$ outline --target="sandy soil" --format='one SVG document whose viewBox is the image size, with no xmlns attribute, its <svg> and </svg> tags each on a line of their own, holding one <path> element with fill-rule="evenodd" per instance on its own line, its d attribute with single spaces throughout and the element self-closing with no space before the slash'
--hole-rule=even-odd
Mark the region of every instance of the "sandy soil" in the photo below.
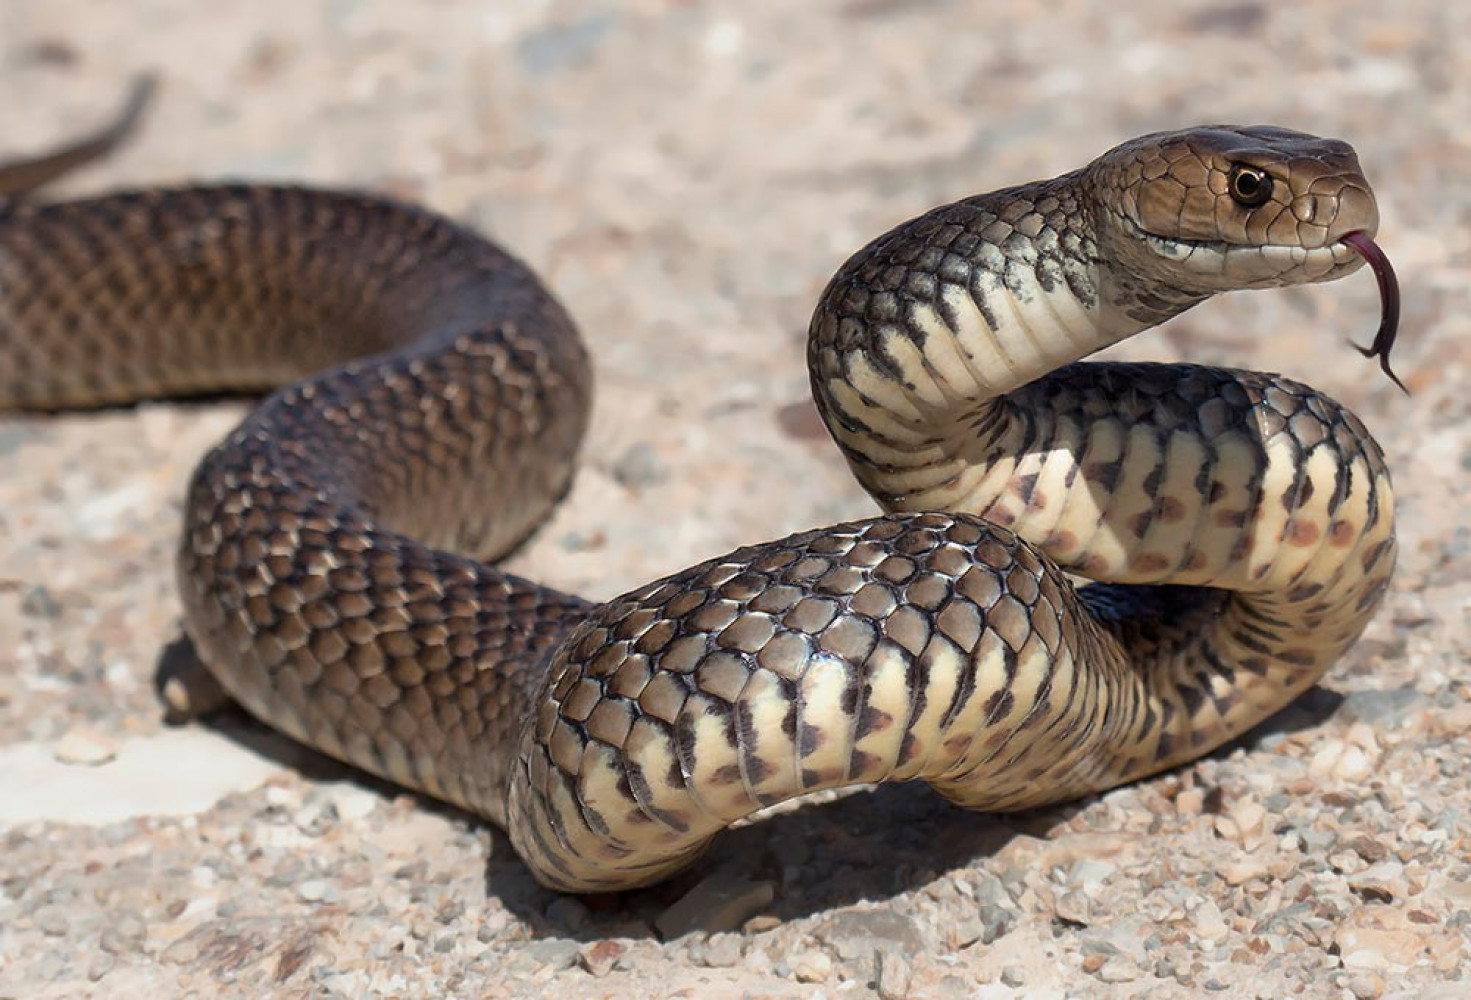
<svg viewBox="0 0 1471 1000">
<path fill-rule="evenodd" d="M 352 774 L 239 718 L 176 730 L 164 726 L 152 679 L 180 632 L 171 575 L 180 494 L 192 462 L 240 416 L 239 404 L 167 405 L 64 418 L 0 418 L 0 996 L 1030 997 L 1453 998 L 1471 968 L 1470 671 L 1471 325 L 1471 76 L 1463 58 L 1471 6 L 1426 2 L 964 3 L 954 0 L 516 2 L 272 0 L 230 5 L 178 0 L 9 0 L 0 6 L 0 154 L 38 149 L 106 117 L 136 70 L 157 69 L 164 85 L 142 135 L 108 163 L 68 181 L 61 193 L 222 176 L 368 186 L 417 199 L 494 233 L 544 273 L 581 323 L 595 354 L 601 391 L 586 466 L 570 499 L 515 568 L 559 586 L 602 598 L 737 545 L 869 512 L 808 404 L 802 350 L 809 309 L 835 265 L 871 235 L 939 201 L 1071 168 L 1140 131 L 1214 120 L 1273 122 L 1353 140 L 1381 198 L 1382 239 L 1405 285 L 1404 330 L 1397 356 L 1408 399 L 1344 344 L 1373 333 L 1378 298 L 1367 272 L 1333 286 L 1219 299 L 1114 354 L 1254 365 L 1307 378 L 1357 409 L 1385 446 L 1398 479 L 1403 559 L 1391 599 L 1362 642 L 1300 706 L 1192 768 L 1073 807 L 1002 819 L 961 814 L 918 787 L 892 787 L 789 813 L 732 835 L 692 874 L 666 887 L 609 900 L 560 898 L 535 887 L 499 832 Z"/>
</svg>

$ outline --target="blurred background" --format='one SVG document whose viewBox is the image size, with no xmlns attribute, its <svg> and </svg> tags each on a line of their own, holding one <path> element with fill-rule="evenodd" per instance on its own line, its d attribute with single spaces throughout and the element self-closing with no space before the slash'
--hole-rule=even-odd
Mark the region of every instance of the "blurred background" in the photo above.
<svg viewBox="0 0 1471 1000">
<path fill-rule="evenodd" d="M 568 503 L 513 566 L 558 587 L 604 598 L 738 545 L 869 513 L 809 404 L 803 352 L 809 310 L 835 267 L 870 237 L 939 202 L 1071 169 L 1139 132 L 1210 122 L 1272 123 L 1352 141 L 1379 196 L 1382 244 L 1397 266 L 1405 295 L 1396 369 L 1414 394 L 1406 398 L 1346 344 L 1372 338 L 1380 306 L 1368 269 L 1334 285 L 1224 297 L 1113 351 L 1120 357 L 1258 366 L 1308 380 L 1356 409 L 1387 449 L 1401 495 L 1403 563 L 1389 607 L 1331 678 L 1306 733 L 1288 729 L 1173 778 L 1019 825 L 960 816 L 914 788 L 743 835 L 720 861 L 772 890 L 779 925 L 737 935 L 748 975 L 710 958 L 702 933 L 668 946 L 656 918 L 700 880 L 600 911 L 560 902 L 528 885 L 499 834 L 376 792 L 330 814 L 326 833 L 295 821 L 322 793 L 288 769 L 203 818 L 155 820 L 146 805 L 63 826 L 48 806 L 11 813 L 11 861 L 0 853 L 0 985 L 24 993 L 147 986 L 154 996 L 185 995 L 180 982 L 311 984 L 358 996 L 407 963 L 419 971 L 402 996 L 469 983 L 484 996 L 556 987 L 570 995 L 808 995 L 814 988 L 957 996 L 1146 995 L 1221 983 L 1221 996 L 1415 996 L 1468 961 L 1431 943 L 1357 962 L 1355 871 L 1391 860 L 1461 886 L 1460 902 L 1387 898 L 1403 919 L 1378 933 L 1463 936 L 1470 921 L 1466 841 L 1449 839 L 1424 856 L 1390 845 L 1339 865 L 1323 860 L 1356 836 L 1419 844 L 1406 826 L 1471 808 L 1458 760 L 1467 752 L 1471 582 L 1468 272 L 1471 268 L 1471 73 L 1465 60 L 1471 5 L 1423 2 L 1199 0 L 1135 3 L 818 0 L 814 2 L 258 0 L 247 5 L 181 0 L 5 0 L 0 5 L 0 156 L 23 156 L 103 122 L 140 71 L 156 71 L 162 87 L 136 138 L 105 163 L 68 179 L 56 196 L 195 179 L 269 179 L 368 188 L 420 201 L 490 232 L 542 273 L 578 320 L 594 353 L 600 390 L 585 468 Z M 164 735 L 151 685 L 160 650 L 179 635 L 171 569 L 180 494 L 192 463 L 240 417 L 242 405 L 148 405 L 137 410 L 58 419 L 0 418 L 0 757 L 82 733 L 114 751 Z M 1035 857 L 1014 858 L 1006 949 L 945 936 L 1008 862 L 991 848 L 1092 829 L 1133 829 L 1086 891 L 1105 909 L 1057 914 L 1068 887 L 1026 887 Z M 375 918 L 343 887 L 333 915 L 296 893 L 301 881 L 360 870 L 364 894 L 428 839 L 446 842 L 437 887 L 401 903 L 430 922 L 422 940 L 396 903 Z M 1171 854 L 1205 903 L 1170 902 L 1188 925 L 1164 952 L 1089 939 L 1132 915 L 1173 913 L 1138 869 Z M 1219 832 L 1221 816 L 1181 813 L 1174 792 L 1209 787 L 1218 809 L 1281 791 L 1301 764 L 1303 815 L 1288 823 L 1271 803 L 1259 842 Z M 901 940 L 902 991 L 828 925 L 843 915 L 877 913 L 920 928 Z M 174 942 L 225 933 L 249 916 L 263 965 L 162 957 Z M 233 865 L 229 893 L 198 883 L 231 837 L 263 837 L 277 853 Z M 1212 879 L 1226 862 L 1287 857 L 1327 881 L 1293 884 L 1287 870 L 1232 884 Z M 1349 829 L 1299 856 L 1281 845 L 1282 830 L 1346 810 Z M 1291 903 L 1304 884 L 1329 908 L 1264 932 L 1260 908 Z M 1363 776 L 1308 767 L 1327 739 L 1370 762 Z M 1371 773 L 1398 791 L 1356 812 L 1321 796 L 1369 790 Z M 110 952 L 96 944 L 123 912 L 142 914 L 143 929 Z M 347 776 L 266 738 L 268 753 L 343 784 Z M 363 972 L 364 949 L 396 927 L 411 940 Z M 586 951 L 607 934 L 625 942 L 605 981 Z M 233 914 L 170 902 L 200 896 L 245 899 Z M 1099 968 L 1122 953 L 1137 976 L 1099 979 Z M 62 882 L 5 882 L 9 863 Z M 1190 924 L 1207 902 L 1220 917 L 1219 934 Z M 50 904 L 66 918 L 47 931 L 36 914 Z M 144 853 L 176 873 L 150 882 Z M 1433 920 L 1401 927 L 1416 906 Z M 460 909 L 435 924 L 443 899 Z"/>
</svg>

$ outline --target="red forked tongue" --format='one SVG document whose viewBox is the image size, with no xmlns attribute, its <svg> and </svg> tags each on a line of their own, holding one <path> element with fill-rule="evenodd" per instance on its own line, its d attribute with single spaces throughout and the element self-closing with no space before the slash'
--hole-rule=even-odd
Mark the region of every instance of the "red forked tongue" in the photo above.
<svg viewBox="0 0 1471 1000">
<path fill-rule="evenodd" d="M 1362 256 L 1374 272 L 1381 295 L 1382 311 L 1381 321 L 1372 344 L 1367 348 L 1351 344 L 1366 357 L 1379 357 L 1382 371 L 1408 395 L 1408 390 L 1390 368 L 1390 352 L 1397 336 L 1400 307 L 1400 293 L 1395 273 L 1388 258 L 1372 239 L 1359 230 L 1341 237 L 1341 241 Z"/>
</svg>

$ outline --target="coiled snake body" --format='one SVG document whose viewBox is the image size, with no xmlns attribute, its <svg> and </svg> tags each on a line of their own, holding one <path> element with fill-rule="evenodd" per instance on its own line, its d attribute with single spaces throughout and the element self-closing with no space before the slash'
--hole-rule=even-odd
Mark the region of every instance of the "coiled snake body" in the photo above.
<svg viewBox="0 0 1471 1000">
<path fill-rule="evenodd" d="M 1383 596 L 1395 559 L 1392 490 L 1380 451 L 1353 414 L 1314 390 L 1278 376 L 1189 366 L 1073 363 L 1224 290 L 1332 280 L 1377 257 L 1375 202 L 1349 146 L 1283 130 L 1214 128 L 1144 136 L 1056 179 L 966 199 L 905 223 L 858 252 L 827 286 L 812 321 L 808 355 L 815 399 L 852 470 L 889 514 L 741 549 L 597 606 L 478 563 L 514 545 L 566 490 L 589 409 L 590 364 L 569 317 L 529 271 L 481 237 L 427 212 L 363 195 L 259 186 L 159 190 L 0 211 L 0 407 L 52 409 L 226 389 L 278 389 L 199 465 L 189 489 L 179 567 L 186 630 L 217 680 L 256 717 L 334 756 L 501 824 L 538 879 L 561 890 L 600 891 L 649 884 L 686 865 L 722 827 L 772 802 L 841 783 L 920 779 L 969 809 L 1011 810 L 1075 798 L 1188 761 L 1242 732 L 1308 688 L 1358 636 Z M 1108 582 L 1075 590 L 1063 570 Z"/>
</svg>

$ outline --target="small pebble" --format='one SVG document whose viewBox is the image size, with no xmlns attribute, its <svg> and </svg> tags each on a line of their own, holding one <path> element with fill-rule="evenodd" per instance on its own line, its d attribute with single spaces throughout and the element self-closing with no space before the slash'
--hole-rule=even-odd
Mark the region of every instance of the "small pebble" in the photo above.
<svg viewBox="0 0 1471 1000">
<path fill-rule="evenodd" d="M 297 895 L 303 900 L 309 902 L 321 902 L 334 900 L 337 894 L 335 886 L 329 881 L 322 879 L 309 879 L 298 884 L 296 888 Z"/>
<path fill-rule="evenodd" d="M 565 939 L 550 938 L 531 942 L 521 947 L 521 955 L 535 967 L 549 970 L 554 972 L 569 968 L 578 963 L 580 948 L 577 942 Z"/>
<path fill-rule="evenodd" d="M 832 973 L 833 963 L 827 953 L 819 949 L 807 948 L 799 951 L 789 957 L 786 961 L 797 981 L 805 983 L 821 983 L 826 981 Z"/>
<path fill-rule="evenodd" d="M 99 942 L 101 949 L 110 954 L 117 955 L 135 951 L 146 936 L 146 928 L 141 919 L 133 914 L 123 914 L 102 929 Z"/>
<path fill-rule="evenodd" d="M 112 955 L 106 954 L 94 955 L 88 962 L 86 969 L 86 975 L 89 981 L 97 982 L 104 978 L 116 965 L 116 961 Z"/>
<path fill-rule="evenodd" d="M 1384 994 L 1385 984 L 1383 978 L 1373 971 L 1357 972 L 1349 977 L 1347 983 L 1348 989 L 1357 1000 L 1377 1000 Z"/>
<path fill-rule="evenodd" d="M 89 727 L 80 725 L 69 728 L 54 745 L 52 752 L 54 759 L 60 763 L 83 766 L 97 766 L 113 760 L 118 752 L 118 745 L 114 740 Z"/>
<path fill-rule="evenodd" d="M 611 470 L 613 478 L 622 485 L 632 490 L 638 490 L 664 482 L 669 478 L 669 470 L 667 464 L 650 445 L 644 442 L 638 442 L 630 447 L 614 464 Z"/>
<path fill-rule="evenodd" d="M 595 977 L 601 978 L 610 973 L 616 964 L 623 956 L 628 947 L 621 942 L 612 940 L 600 940 L 583 947 L 578 953 L 578 962 L 584 970 Z"/>
<path fill-rule="evenodd" d="M 1369 836 L 1361 835 L 1348 842 L 1347 846 L 1358 854 L 1365 861 L 1371 864 L 1384 860 L 1388 855 L 1388 848 L 1382 843 Z"/>
<path fill-rule="evenodd" d="M 44 934 L 54 937 L 61 937 L 67 935 L 70 930 L 70 922 L 66 908 L 60 905 L 47 905 L 36 911 L 33 917 L 35 924 Z"/>
<path fill-rule="evenodd" d="M 1175 807 L 1178 814 L 1187 817 L 1195 817 L 1203 814 L 1205 794 L 1203 790 L 1198 788 L 1190 788 L 1181 791 L 1175 798 Z"/>
<path fill-rule="evenodd" d="M 1130 960 L 1122 956 L 1113 956 L 1105 961 L 1096 973 L 1098 979 L 1103 982 L 1113 984 L 1131 982 L 1139 978 L 1142 971 Z"/>
<path fill-rule="evenodd" d="M 332 810 L 338 818 L 346 822 L 358 822 L 372 814 L 382 800 L 381 796 L 362 788 L 346 784 L 337 784 L 327 791 L 326 798 Z"/>
<path fill-rule="evenodd" d="M 171 943 L 162 953 L 160 958 L 164 963 L 174 965 L 187 965 L 196 961 L 200 953 L 200 941 L 196 935 L 189 934 Z"/>
<path fill-rule="evenodd" d="M 1220 875 L 1225 883 L 1232 886 L 1238 886 L 1267 876 L 1269 872 L 1268 866 L 1262 860 L 1252 857 L 1242 857 L 1228 862 L 1220 868 Z"/>
<path fill-rule="evenodd" d="M 895 947 L 881 947 L 875 951 L 875 985 L 882 1000 L 901 1000 L 909 996 L 912 975 L 912 971 L 908 961 Z"/>
<path fill-rule="evenodd" d="M 1363 748 L 1330 738 L 1313 756 L 1309 762 L 1309 773 L 1318 780 L 1329 779 L 1347 784 L 1362 782 L 1374 771 L 1374 761 Z"/>
<path fill-rule="evenodd" d="M 25 591 L 20 603 L 20 610 L 23 614 L 33 617 L 47 619 L 55 619 L 61 614 L 61 606 L 52 595 L 49 589 L 39 584 Z"/>
<path fill-rule="evenodd" d="M 996 939 L 1010 933 L 1016 924 L 1016 912 L 1008 907 L 985 903 L 974 912 L 981 920 L 981 944 L 993 944 Z"/>
<path fill-rule="evenodd" d="M 755 935 L 770 931 L 782 925 L 781 918 L 768 914 L 759 914 L 746 921 L 742 926 L 741 931 L 747 935 Z"/>
<path fill-rule="evenodd" d="M 739 965 L 742 957 L 743 941 L 740 935 L 733 933 L 719 933 L 710 936 L 704 943 L 701 953 L 701 964 L 713 968 L 726 968 Z"/>
<path fill-rule="evenodd" d="M 871 955 L 876 944 L 895 947 L 906 954 L 918 954 L 927 948 L 926 938 L 914 921 L 908 917 L 888 909 L 844 910 L 831 916 L 818 929 L 818 937 L 830 946 L 840 960 L 854 961 Z"/>
<path fill-rule="evenodd" d="M 1409 885 L 1405 875 L 1405 866 L 1397 861 L 1381 861 L 1363 870 L 1349 876 L 1347 880 L 1350 887 L 1362 896 L 1381 902 L 1387 902 L 1393 899 L 1403 899 L 1409 895 Z"/>
</svg>

